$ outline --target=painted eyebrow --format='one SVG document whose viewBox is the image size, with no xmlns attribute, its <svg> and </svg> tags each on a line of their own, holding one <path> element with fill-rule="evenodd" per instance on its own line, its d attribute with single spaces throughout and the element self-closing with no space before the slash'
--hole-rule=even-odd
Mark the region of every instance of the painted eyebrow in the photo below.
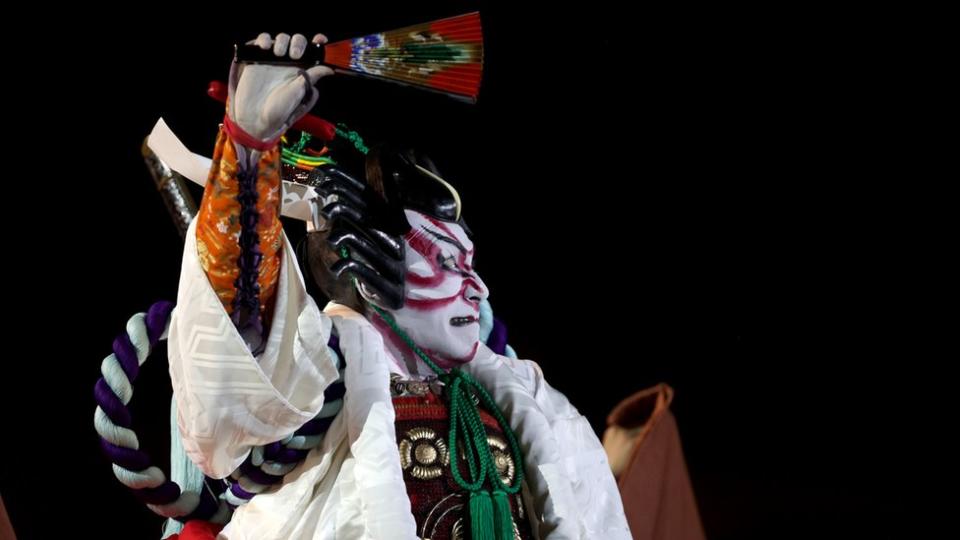
<svg viewBox="0 0 960 540">
<path fill-rule="evenodd" d="M 440 241 L 446 242 L 451 244 L 458 248 L 462 253 L 466 254 L 468 251 L 457 239 L 449 237 L 438 232 L 430 229 L 425 226 L 421 225 L 422 229 L 435 238 Z"/>
</svg>

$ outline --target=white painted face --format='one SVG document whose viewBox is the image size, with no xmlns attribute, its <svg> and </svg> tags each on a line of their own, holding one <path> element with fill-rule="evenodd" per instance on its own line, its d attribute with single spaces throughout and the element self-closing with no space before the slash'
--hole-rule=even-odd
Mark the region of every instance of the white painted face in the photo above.
<svg viewBox="0 0 960 540">
<path fill-rule="evenodd" d="M 479 305 L 488 295 L 488 289 L 473 269 L 474 246 L 461 226 L 451 222 L 443 222 L 415 211 L 404 210 L 411 229 L 404 238 L 406 249 L 406 298 L 402 309 L 390 311 L 397 323 L 417 345 L 444 367 L 472 361 L 479 344 Z"/>
</svg>

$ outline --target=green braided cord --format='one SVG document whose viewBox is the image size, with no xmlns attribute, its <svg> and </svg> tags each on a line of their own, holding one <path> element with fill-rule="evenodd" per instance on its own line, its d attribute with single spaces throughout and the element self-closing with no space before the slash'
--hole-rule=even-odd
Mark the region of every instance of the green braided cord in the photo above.
<svg viewBox="0 0 960 540">
<path fill-rule="evenodd" d="M 301 153 L 311 138 L 310 134 L 306 131 L 302 131 L 300 139 L 296 144 L 294 144 L 290 150 L 295 153 Z"/>
<path fill-rule="evenodd" d="M 510 540 L 514 539 L 512 515 L 508 495 L 517 493 L 521 488 L 524 474 L 523 459 L 516 436 L 492 397 L 472 376 L 456 367 L 445 373 L 398 325 L 392 316 L 371 302 L 371 307 L 429 368 L 435 372 L 446 386 L 450 410 L 449 451 L 452 456 L 451 472 L 457 484 L 470 493 L 469 510 L 471 522 L 471 537 L 475 540 Z M 515 478 L 511 485 L 504 484 L 496 468 L 478 408 L 471 397 L 472 392 L 494 417 L 507 439 L 515 465 Z M 463 432 L 465 460 L 468 466 L 470 481 L 464 479 L 457 463 L 458 430 Z M 349 251 L 343 246 L 339 252 L 343 258 L 349 257 Z M 490 489 L 484 489 L 485 480 L 489 483 Z"/>
<path fill-rule="evenodd" d="M 334 161 L 330 156 L 320 156 L 301 153 L 293 148 L 281 147 L 281 154 L 282 158 L 293 159 L 298 159 L 309 162 L 323 162 L 321 163 L 329 162 L 333 163 Z"/>
<path fill-rule="evenodd" d="M 332 164 L 337 164 L 332 158 L 312 156 L 307 156 L 296 154 L 288 155 L 286 150 L 283 150 L 281 157 L 281 162 L 294 166 L 306 164 L 307 165 L 316 166 Z M 299 158 L 302 162 L 298 162 Z"/>
<path fill-rule="evenodd" d="M 477 491 L 482 488 L 489 469 L 492 465 L 492 459 L 487 459 L 490 454 L 484 431 L 481 426 L 482 441 L 478 441 L 478 433 L 475 427 L 473 415 L 478 415 L 476 409 L 467 407 L 461 412 L 461 398 L 465 393 L 461 387 L 463 379 L 459 377 L 454 377 L 448 388 L 448 392 L 450 403 L 450 422 L 449 443 L 450 453 L 456 458 L 457 454 L 456 449 L 457 442 L 458 426 L 463 430 L 465 450 L 464 452 L 470 473 L 470 482 L 464 479 L 454 458 L 451 468 L 455 481 L 464 489 L 471 492 Z M 479 471 L 476 470 L 475 458 L 479 458 Z M 480 450 L 486 447 L 487 453 Z"/>
<path fill-rule="evenodd" d="M 456 439 L 457 423 L 465 422 L 464 439 L 471 438 L 474 447 L 469 450 L 487 449 L 476 453 L 480 459 L 480 470 L 479 479 L 482 484 L 484 474 L 488 476 L 491 486 L 511 494 L 519 491 L 523 477 L 522 457 L 516 437 L 502 413 L 490 394 L 472 376 L 458 368 L 445 372 L 429 358 L 396 323 L 392 316 L 373 304 L 371 307 L 384 319 L 391 328 L 414 352 L 429 367 L 440 376 L 441 380 L 448 385 L 450 405 L 451 424 L 449 444 L 451 454 L 456 456 Z M 512 485 L 504 485 L 497 472 L 489 446 L 486 440 L 486 434 L 478 410 L 464 385 L 472 391 L 495 418 L 506 436 L 516 465 L 516 474 Z M 460 486 L 469 491 L 474 491 L 478 488 L 465 481 L 460 474 L 457 467 L 451 467 L 455 479 Z"/>
<path fill-rule="evenodd" d="M 304 165 L 314 167 L 323 165 L 336 164 L 335 160 L 328 156 L 318 156 L 303 153 L 303 150 L 311 139 L 311 135 L 306 132 L 302 132 L 298 142 L 292 145 L 281 145 L 281 162 L 292 166 L 299 167 Z"/>
<path fill-rule="evenodd" d="M 348 130 L 345 124 L 341 123 L 336 126 L 335 131 L 336 135 L 348 140 L 353 143 L 356 149 L 365 155 L 369 152 L 369 148 L 365 146 L 363 139 L 357 132 Z"/>
</svg>

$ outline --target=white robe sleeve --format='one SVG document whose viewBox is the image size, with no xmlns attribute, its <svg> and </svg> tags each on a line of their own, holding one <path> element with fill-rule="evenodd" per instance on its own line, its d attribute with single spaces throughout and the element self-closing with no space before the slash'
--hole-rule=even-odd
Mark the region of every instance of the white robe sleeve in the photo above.
<svg viewBox="0 0 960 540">
<path fill-rule="evenodd" d="M 624 512 L 620 495 L 603 447 L 589 423 L 563 395 L 548 384 L 536 362 L 500 357 L 482 345 L 477 357 L 465 367 L 491 394 L 502 409 L 516 434 L 525 458 L 526 481 L 537 513 L 538 536 L 546 540 L 603 538 L 630 540 L 631 536 Z"/>
<path fill-rule="evenodd" d="M 168 346 L 169 366 L 178 412 L 178 422 L 186 453 L 206 475 L 217 478 L 226 477 L 241 464 L 252 447 L 277 441 L 292 433 L 318 413 L 323 404 L 323 391 L 340 375 L 326 348 L 332 324 L 307 294 L 289 242 L 285 236 L 274 312 L 265 349 L 258 358 L 253 356 L 208 281 L 197 256 L 195 219 L 187 232 L 176 308 L 170 324 Z"/>
</svg>

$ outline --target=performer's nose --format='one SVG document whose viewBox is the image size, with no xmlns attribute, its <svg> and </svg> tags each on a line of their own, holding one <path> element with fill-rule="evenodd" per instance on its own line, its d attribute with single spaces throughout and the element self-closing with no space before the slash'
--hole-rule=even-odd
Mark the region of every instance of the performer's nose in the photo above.
<svg viewBox="0 0 960 540">
<path fill-rule="evenodd" d="M 466 280 L 466 287 L 464 291 L 464 297 L 468 302 L 477 306 L 485 299 L 489 296 L 489 292 L 486 286 L 479 276 L 475 274 Z"/>
</svg>

